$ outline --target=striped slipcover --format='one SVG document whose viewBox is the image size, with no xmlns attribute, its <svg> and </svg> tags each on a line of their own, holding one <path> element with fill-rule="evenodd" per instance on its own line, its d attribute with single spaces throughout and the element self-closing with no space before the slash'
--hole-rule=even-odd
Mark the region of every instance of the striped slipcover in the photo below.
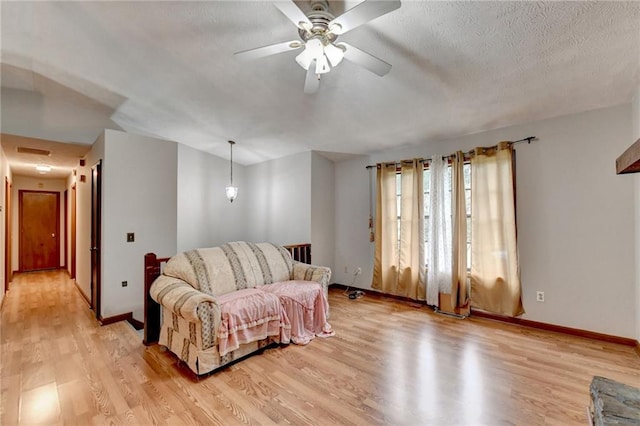
<svg viewBox="0 0 640 426">
<path fill-rule="evenodd" d="M 204 374 L 273 343 L 279 343 L 278 336 L 267 336 L 261 340 L 241 345 L 238 349 L 222 356 L 218 352 L 216 334 L 221 318 L 217 296 L 247 288 L 253 288 L 277 282 L 292 280 L 316 281 L 321 284 L 326 296 L 331 273 L 329 268 L 309 265 L 293 261 L 288 251 L 281 246 L 269 243 L 230 242 L 217 247 L 197 249 L 177 254 L 168 261 L 161 276 L 154 282 L 150 290 L 152 298 L 160 304 L 162 309 L 162 322 L 159 343 L 166 346 L 197 374 Z"/>
</svg>

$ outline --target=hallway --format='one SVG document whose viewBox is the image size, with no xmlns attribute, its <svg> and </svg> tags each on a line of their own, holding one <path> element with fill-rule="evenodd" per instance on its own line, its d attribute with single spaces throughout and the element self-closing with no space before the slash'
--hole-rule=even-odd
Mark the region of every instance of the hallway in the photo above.
<svg viewBox="0 0 640 426">
<path fill-rule="evenodd" d="M 115 381 L 124 378 L 128 353 L 145 351 L 139 337 L 126 321 L 100 328 L 88 306 L 65 271 L 46 271 L 19 274 L 15 275 L 4 303 L 1 326 L 1 389 L 2 399 L 0 425 L 25 424 L 56 424 L 60 423 L 89 424 L 98 413 L 116 412 L 125 403 Z M 108 371 L 117 367 L 115 363 L 124 369 L 118 368 L 121 377 Z M 93 396 L 97 397 L 100 407 L 95 406 Z"/>
</svg>

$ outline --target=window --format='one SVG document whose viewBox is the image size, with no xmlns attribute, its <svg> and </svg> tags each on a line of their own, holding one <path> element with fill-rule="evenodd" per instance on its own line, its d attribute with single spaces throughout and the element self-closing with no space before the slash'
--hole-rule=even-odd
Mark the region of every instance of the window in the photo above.
<svg viewBox="0 0 640 426">
<path fill-rule="evenodd" d="M 464 180 L 465 200 L 467 223 L 467 236 L 466 241 L 467 257 L 467 270 L 470 270 L 471 260 L 471 163 L 465 162 L 463 166 Z M 426 161 L 425 164 L 423 174 L 424 217 L 424 242 L 426 248 L 431 234 L 429 225 L 430 209 L 430 180 L 431 176 L 428 164 Z M 396 174 L 396 202 L 398 247 L 400 247 L 400 234 L 401 224 L 400 220 L 401 214 L 401 175 L 399 171 Z M 445 179 L 445 183 L 447 190 L 445 197 L 446 202 L 451 203 L 451 167 L 448 167 Z M 427 263 L 425 258 L 424 262 Z"/>
</svg>

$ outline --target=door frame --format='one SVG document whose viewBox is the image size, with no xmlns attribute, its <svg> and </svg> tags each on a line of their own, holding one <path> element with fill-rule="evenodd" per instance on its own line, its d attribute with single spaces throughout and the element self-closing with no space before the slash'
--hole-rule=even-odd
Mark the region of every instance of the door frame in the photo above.
<svg viewBox="0 0 640 426">
<path fill-rule="evenodd" d="M 18 216 L 19 222 L 18 221 L 19 242 L 18 246 L 19 266 L 19 271 L 24 272 L 22 247 L 23 243 L 22 239 L 23 237 L 22 227 L 23 205 L 23 194 L 28 193 L 39 193 L 54 194 L 56 197 L 56 236 L 55 265 L 52 269 L 60 269 L 60 191 L 54 191 L 26 190 L 20 189 L 19 192 L 19 206 L 18 204 L 19 211 Z"/>
<path fill-rule="evenodd" d="M 76 182 L 71 187 L 71 194 L 70 223 L 70 269 L 69 271 L 71 280 L 76 278 L 76 214 L 76 202 L 77 204 L 76 195 L 77 194 L 76 187 Z"/>
<path fill-rule="evenodd" d="M 12 258 L 11 253 L 12 249 L 11 244 L 12 239 L 11 206 L 11 194 L 12 186 L 7 177 L 5 175 L 5 203 L 4 207 L 5 211 L 5 253 L 4 257 L 5 265 L 5 274 L 4 278 L 5 282 L 4 292 L 6 293 L 9 289 L 9 285 L 12 279 Z"/>
<path fill-rule="evenodd" d="M 64 233 L 63 237 L 64 241 L 63 248 L 63 255 L 64 253 L 63 259 L 64 259 L 63 263 L 62 268 L 68 270 L 68 240 L 69 224 L 70 220 L 69 215 L 69 196 L 68 189 L 65 189 L 63 197 L 64 209 L 63 207 L 64 213 L 63 215 L 64 219 Z"/>
<path fill-rule="evenodd" d="M 90 272 L 91 282 L 91 306 L 97 319 L 100 320 L 101 316 L 101 228 L 102 180 L 102 174 L 101 159 L 91 169 L 91 245 L 90 249 L 91 253 L 91 268 Z"/>
</svg>

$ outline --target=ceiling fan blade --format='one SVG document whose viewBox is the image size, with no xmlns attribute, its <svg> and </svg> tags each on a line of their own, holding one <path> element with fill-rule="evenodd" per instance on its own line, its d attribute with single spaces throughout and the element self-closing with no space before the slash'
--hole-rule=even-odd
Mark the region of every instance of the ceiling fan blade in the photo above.
<svg viewBox="0 0 640 426">
<path fill-rule="evenodd" d="M 290 20 L 299 28 L 308 30 L 312 28 L 312 24 L 307 17 L 297 5 L 291 0 L 287 1 L 275 2 L 274 5 Z"/>
<path fill-rule="evenodd" d="M 376 18 L 399 8 L 401 4 L 400 0 L 385 1 L 365 0 L 329 22 L 328 27 L 333 34 L 340 35 Z"/>
<path fill-rule="evenodd" d="M 304 89 L 304 93 L 308 94 L 312 94 L 316 93 L 319 87 L 319 76 L 315 73 L 316 67 L 316 61 L 314 58 L 311 63 L 307 71 L 305 80 Z"/>
<path fill-rule="evenodd" d="M 392 66 L 388 63 L 364 51 L 346 43 L 337 43 L 338 46 L 342 46 L 344 49 L 344 58 L 361 66 L 381 77 L 387 74 L 391 70 Z"/>
<path fill-rule="evenodd" d="M 288 51 L 295 50 L 303 46 L 303 43 L 297 40 L 291 40 L 293 41 L 288 41 L 257 48 L 255 48 L 235 53 L 234 55 L 239 59 L 244 60 L 252 60 Z"/>
</svg>

